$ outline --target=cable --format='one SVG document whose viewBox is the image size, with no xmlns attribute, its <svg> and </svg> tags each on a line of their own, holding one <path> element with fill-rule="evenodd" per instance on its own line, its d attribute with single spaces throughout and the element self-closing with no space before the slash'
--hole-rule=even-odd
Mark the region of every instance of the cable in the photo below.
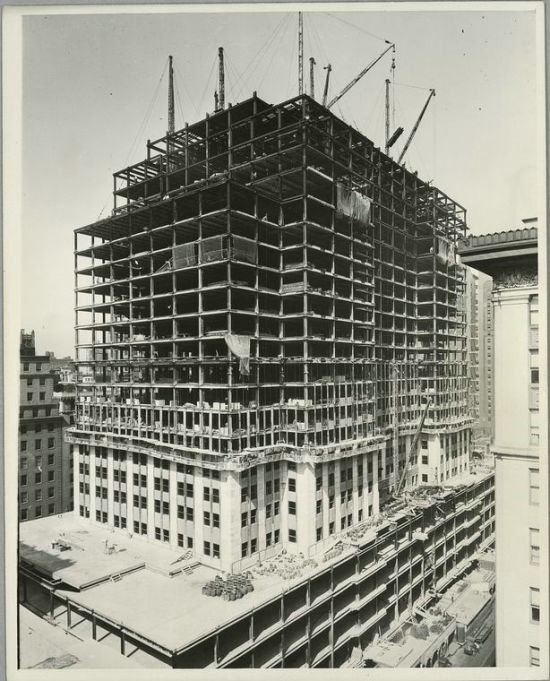
<svg viewBox="0 0 550 681">
<path fill-rule="evenodd" d="M 393 41 L 388 40 L 374 34 L 370 32 L 365 29 L 361 28 L 355 24 L 353 24 L 331 13 L 324 13 L 328 16 L 341 22 L 342 23 L 376 39 L 386 43 L 393 43 Z"/>
<path fill-rule="evenodd" d="M 421 90 L 428 91 L 432 89 L 418 86 L 401 83 L 394 83 L 399 87 L 406 87 Z"/>
<path fill-rule="evenodd" d="M 200 99 L 198 100 L 199 102 L 199 109 L 202 109 L 202 103 L 205 97 L 207 91 L 208 85 L 209 87 L 211 77 L 217 60 L 217 56 L 216 54 L 212 63 L 209 74 L 206 80 L 205 81 L 205 87 L 202 94 Z"/>
<path fill-rule="evenodd" d="M 138 138 L 143 134 L 143 131 L 147 125 L 158 96 L 158 92 L 166 71 L 168 65 L 168 61 L 167 59 L 161 75 L 154 92 L 150 103 L 143 120 L 138 130 L 128 153 L 123 167 L 126 167 L 137 143 Z"/>
<path fill-rule="evenodd" d="M 247 85 L 247 80 L 258 68 L 261 62 L 266 55 L 277 34 L 281 29 L 284 23 L 289 20 L 289 14 L 285 14 L 275 28 L 268 41 L 263 43 L 253 58 L 249 61 L 248 65 L 237 80 L 234 86 L 236 88 L 240 86 L 239 91 L 234 95 L 236 99 L 240 96 L 243 90 Z M 261 56 L 258 60 L 259 54 Z"/>
<path fill-rule="evenodd" d="M 184 77 L 182 77 L 181 80 L 183 86 L 183 90 L 186 97 L 186 101 L 190 102 L 194 110 L 197 119 L 200 118 L 200 113 L 196 106 L 195 99 L 190 93 L 186 86 L 186 81 Z M 176 71 L 175 65 L 174 68 L 174 80 L 176 87 L 179 93 L 178 77 L 179 75 L 179 70 Z"/>
</svg>

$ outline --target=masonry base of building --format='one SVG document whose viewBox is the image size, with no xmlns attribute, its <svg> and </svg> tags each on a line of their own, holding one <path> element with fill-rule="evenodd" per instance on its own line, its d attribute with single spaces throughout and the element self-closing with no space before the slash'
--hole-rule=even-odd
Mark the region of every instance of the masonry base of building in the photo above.
<svg viewBox="0 0 550 681">
<path fill-rule="evenodd" d="M 301 563 L 297 575 L 285 580 L 269 573 L 268 564 L 263 563 L 250 572 L 255 591 L 233 602 L 201 594 L 202 574 L 212 577 L 219 572 L 203 566 L 177 572 L 177 554 L 163 547 L 173 558 L 173 574 L 159 574 L 146 555 L 142 563 L 129 561 L 124 574 L 107 574 L 79 585 L 78 560 L 86 561 L 86 550 L 66 550 L 56 556 L 45 550 L 28 549 L 32 538 L 22 536 L 23 547 L 20 568 L 19 598 L 22 603 L 53 618 L 57 624 L 94 641 L 108 635 L 117 639 L 122 655 L 138 650 L 158 663 L 177 668 L 339 667 L 347 662 L 356 646 L 363 648 L 395 626 L 418 603 L 442 589 L 459 576 L 494 539 L 494 474 L 487 471 L 470 476 L 468 484 L 417 490 L 411 498 L 375 523 L 338 534 L 330 551 L 320 551 L 315 560 Z M 132 607 L 143 598 L 150 606 L 145 618 L 131 617 Z M 195 614 L 200 606 L 204 615 L 199 623 Z"/>
</svg>

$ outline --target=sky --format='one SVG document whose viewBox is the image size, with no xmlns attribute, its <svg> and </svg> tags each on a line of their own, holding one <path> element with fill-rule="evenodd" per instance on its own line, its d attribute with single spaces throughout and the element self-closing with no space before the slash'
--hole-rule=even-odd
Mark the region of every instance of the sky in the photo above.
<svg viewBox="0 0 550 681">
<path fill-rule="evenodd" d="M 226 57 L 226 102 L 243 101 L 256 89 L 258 96 L 273 104 L 298 94 L 297 12 L 184 13 L 170 14 L 98 14 L 26 16 L 23 21 L 22 188 L 22 327 L 36 331 L 38 352 L 53 350 L 57 356 L 74 355 L 74 318 L 73 230 L 107 215 L 112 208 L 112 173 L 144 158 L 146 141 L 164 136 L 167 126 L 167 58 L 173 54 L 176 86 L 176 128 L 199 119 L 214 108 L 218 47 L 223 45 Z M 465 207 L 471 232 L 486 233 L 520 227 L 522 219 L 536 216 L 538 206 L 536 152 L 539 135 L 536 112 L 535 21 L 534 11 L 489 11 L 304 12 L 304 81 L 309 87 L 309 56 L 316 57 L 316 96 L 323 90 L 326 64 L 332 64 L 329 96 L 333 96 L 387 47 L 386 39 L 396 44 L 395 71 L 391 73 L 391 53 L 387 55 L 334 106 L 334 112 L 382 147 L 384 136 L 384 80 L 392 77 L 391 129 L 401 126 L 406 129 L 393 154 L 397 157 L 432 87 L 436 92 L 405 158 L 407 165 Z"/>
</svg>

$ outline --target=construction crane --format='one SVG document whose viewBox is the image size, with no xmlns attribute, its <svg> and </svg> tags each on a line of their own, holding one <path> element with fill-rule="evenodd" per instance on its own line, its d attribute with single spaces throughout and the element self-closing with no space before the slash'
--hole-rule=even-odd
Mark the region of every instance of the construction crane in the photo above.
<svg viewBox="0 0 550 681">
<path fill-rule="evenodd" d="M 410 461 L 416 448 L 431 402 L 431 397 L 428 397 L 417 428 L 410 447 L 402 474 L 398 484 L 394 491 L 394 496 L 398 498 L 401 493 L 406 477 L 410 463 Z"/>
<path fill-rule="evenodd" d="M 325 67 L 323 67 L 327 72 L 325 82 L 323 95 L 322 104 L 324 106 L 326 106 L 328 94 L 329 80 L 332 67 L 330 63 Z"/>
<path fill-rule="evenodd" d="M 391 50 L 395 50 L 395 45 L 386 40 L 385 42 L 389 44 L 389 47 L 385 50 L 374 60 L 366 67 L 351 81 L 345 86 L 341 92 L 328 103 L 327 108 L 330 108 L 346 94 L 364 75 L 380 61 L 385 54 Z"/>
<path fill-rule="evenodd" d="M 398 162 L 400 164 L 414 137 L 421 121 L 433 96 L 435 96 L 435 89 L 430 89 L 429 95 L 411 132 L 399 157 Z"/>
<path fill-rule="evenodd" d="M 315 96 L 315 87 L 314 68 L 316 64 L 315 58 L 314 57 L 310 57 L 309 62 L 310 60 L 310 95 L 314 100 Z"/>
</svg>

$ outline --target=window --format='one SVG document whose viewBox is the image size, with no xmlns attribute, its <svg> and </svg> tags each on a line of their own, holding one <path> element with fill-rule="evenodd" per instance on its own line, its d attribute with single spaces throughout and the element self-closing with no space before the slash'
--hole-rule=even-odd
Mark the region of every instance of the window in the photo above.
<svg viewBox="0 0 550 681">
<path fill-rule="evenodd" d="M 21 451 L 26 451 L 27 449 L 27 442 L 26 440 L 22 440 L 21 443 Z"/>
<path fill-rule="evenodd" d="M 529 503 L 532 505 L 539 505 L 539 469 L 529 469 Z"/>
<path fill-rule="evenodd" d="M 169 492 L 169 479 L 165 478 L 163 479 L 162 480 L 162 488 L 163 492 Z"/>
<path fill-rule="evenodd" d="M 277 500 L 275 503 L 274 501 L 274 516 L 280 515 L 279 514 L 280 503 Z"/>
<path fill-rule="evenodd" d="M 265 486 L 265 494 L 268 495 L 272 494 L 272 482 L 271 480 L 267 480 Z"/>
<path fill-rule="evenodd" d="M 160 513 L 161 511 L 161 503 L 159 499 L 155 499 L 154 502 L 154 512 L 156 513 Z M 160 539 L 160 536 L 159 537 Z"/>
<path fill-rule="evenodd" d="M 296 490 L 296 479 L 294 478 L 289 478 L 288 481 L 288 488 L 289 492 L 295 492 Z"/>
<path fill-rule="evenodd" d="M 209 501 L 210 499 L 210 488 L 208 487 L 204 487 L 203 492 L 203 498 L 205 501 Z"/>
<path fill-rule="evenodd" d="M 213 488 L 212 491 L 212 499 L 213 503 L 219 503 L 220 499 L 220 492 L 219 488 Z"/>
<path fill-rule="evenodd" d="M 257 540 L 256 538 L 252 538 L 250 544 L 250 550 L 251 554 L 255 553 L 257 549 Z"/>
<path fill-rule="evenodd" d="M 274 493 L 277 494 L 280 492 L 280 478 L 279 480 L 278 478 L 274 480 Z"/>
<path fill-rule="evenodd" d="M 539 647 L 529 646 L 529 666 L 536 667 L 540 667 L 540 651 Z"/>
<path fill-rule="evenodd" d="M 256 523 L 256 509 L 251 509 L 250 512 L 250 524 L 252 524 Z"/>
<path fill-rule="evenodd" d="M 276 544 L 279 542 L 280 536 L 280 531 L 279 529 L 275 529 L 274 532 L 274 544 Z"/>
<path fill-rule="evenodd" d="M 212 554 L 214 558 L 220 558 L 220 548 L 218 544 L 214 543 L 213 542 L 212 549 Z"/>
<path fill-rule="evenodd" d="M 330 509 L 334 508 L 334 499 L 335 499 L 334 495 L 330 495 L 329 498 L 329 507 Z"/>
<path fill-rule="evenodd" d="M 241 527 L 245 527 L 248 523 L 248 512 L 245 512 L 241 514 Z"/>
<path fill-rule="evenodd" d="M 41 472 L 36 472 L 35 475 L 35 484 L 40 484 L 42 481 L 42 476 Z"/>
<path fill-rule="evenodd" d="M 161 529 L 157 527 L 155 527 L 155 539 L 160 540 L 161 538 Z"/>
<path fill-rule="evenodd" d="M 296 541 L 296 530 L 292 529 L 289 529 L 288 538 L 289 542 L 291 542 L 295 543 Z"/>
<path fill-rule="evenodd" d="M 316 489 L 317 491 L 321 490 L 322 486 L 322 478 L 323 477 L 320 476 L 316 477 Z"/>
<path fill-rule="evenodd" d="M 28 511 L 25 507 L 25 509 L 21 509 L 20 516 L 21 520 L 23 521 L 27 520 L 28 516 Z"/>
<path fill-rule="evenodd" d="M 540 620 L 540 601 L 539 603 L 540 593 L 538 588 L 530 587 L 530 622 L 534 624 L 539 624 Z"/>
<path fill-rule="evenodd" d="M 540 538 L 539 540 L 540 533 L 539 529 L 533 528 L 529 528 L 530 544 L 530 563 L 533 565 L 539 565 L 540 559 Z"/>
<path fill-rule="evenodd" d="M 27 401 L 30 402 L 32 401 L 32 392 L 28 392 L 27 395 Z"/>
<path fill-rule="evenodd" d="M 55 493 L 55 488 L 53 487 L 49 487 L 48 490 L 48 497 L 50 498 L 54 497 Z"/>
<path fill-rule="evenodd" d="M 427 455 L 422 455 L 421 462 L 422 460 L 422 464 L 427 465 L 429 461 L 429 459 Z"/>
<path fill-rule="evenodd" d="M 168 542 L 170 541 L 170 537 L 169 530 L 167 529 L 163 529 L 163 538 L 162 536 L 163 542 L 169 543 Z"/>
<path fill-rule="evenodd" d="M 428 475 L 426 474 L 422 474 L 422 482 L 428 482 Z"/>
<path fill-rule="evenodd" d="M 334 521 L 333 521 L 329 523 L 329 535 L 334 534 L 335 529 L 335 525 Z"/>
<path fill-rule="evenodd" d="M 316 503 L 316 514 L 317 514 L 321 513 L 322 507 L 322 500 L 317 500 Z"/>
<path fill-rule="evenodd" d="M 203 519 L 204 517 L 204 525 L 206 526 L 210 526 L 210 512 L 206 512 L 205 510 L 204 514 Z"/>
<path fill-rule="evenodd" d="M 219 514 L 215 513 L 213 513 L 212 516 L 212 521 L 213 527 L 218 528 L 220 527 L 220 518 Z"/>
<path fill-rule="evenodd" d="M 161 479 L 157 477 L 155 477 L 154 480 L 154 488 L 156 491 L 160 491 L 161 487 Z"/>
<path fill-rule="evenodd" d="M 29 371 L 29 365 L 28 363 L 24 363 L 23 366 L 23 371 Z"/>
<path fill-rule="evenodd" d="M 345 527 L 346 520 L 345 517 L 342 517 L 341 520 L 341 529 L 343 530 Z"/>
<path fill-rule="evenodd" d="M 20 482 L 21 486 L 26 486 L 27 484 L 27 475 L 25 474 L 20 476 Z"/>
<path fill-rule="evenodd" d="M 162 504 L 162 513 L 166 515 L 169 515 L 169 502 L 165 501 L 163 501 Z"/>
<path fill-rule="evenodd" d="M 41 506 L 36 506 L 35 509 L 35 517 L 39 517 L 42 515 L 42 511 Z"/>
<path fill-rule="evenodd" d="M 296 502 L 293 501 L 289 501 L 288 506 L 288 511 L 290 515 L 296 515 Z"/>
<path fill-rule="evenodd" d="M 251 485 L 251 499 L 256 499 L 257 497 L 257 485 L 255 484 L 253 485 Z"/>
<path fill-rule="evenodd" d="M 20 503 L 24 503 L 23 504 L 28 502 L 28 494 L 25 490 L 25 492 L 21 492 L 20 497 Z"/>
<path fill-rule="evenodd" d="M 184 547 L 184 535 L 180 533 L 178 533 L 177 536 L 177 541 L 178 547 Z"/>
<path fill-rule="evenodd" d="M 296 463 L 294 462 L 288 462 L 288 470 L 291 471 L 296 471 Z"/>
<path fill-rule="evenodd" d="M 320 541 L 322 538 L 322 528 L 317 528 L 316 531 L 316 541 Z"/>
<path fill-rule="evenodd" d="M 539 383 L 539 369 L 537 368 L 535 369 L 531 369 L 531 384 L 534 385 L 538 385 Z"/>
<path fill-rule="evenodd" d="M 341 492 L 341 504 L 345 503 L 346 497 L 346 491 L 344 490 L 342 491 Z"/>
<path fill-rule="evenodd" d="M 21 458 L 20 461 L 20 467 L 22 470 L 26 470 L 28 467 L 28 462 L 27 458 Z"/>
<path fill-rule="evenodd" d="M 184 507 L 180 505 L 178 505 L 177 508 L 177 517 L 180 519 L 184 519 Z"/>
<path fill-rule="evenodd" d="M 48 460 L 47 458 L 48 464 L 49 466 L 54 465 L 55 460 L 55 456 L 53 454 L 49 454 L 51 455 L 48 455 Z"/>
<path fill-rule="evenodd" d="M 266 541 L 266 547 L 267 547 L 271 546 L 272 540 L 272 534 L 271 532 L 267 532 L 266 535 L 265 539 Z"/>
<path fill-rule="evenodd" d="M 186 495 L 192 498 L 194 494 L 194 488 L 192 483 L 187 483 L 186 488 Z"/>
<path fill-rule="evenodd" d="M 248 496 L 248 491 L 246 487 L 242 487 L 241 490 L 241 502 L 245 502 Z"/>
<path fill-rule="evenodd" d="M 40 392 L 39 395 L 39 399 L 40 401 L 44 401 L 45 399 L 45 392 Z"/>
<path fill-rule="evenodd" d="M 193 521 L 194 517 L 194 513 L 193 508 L 189 507 L 186 507 L 186 516 L 187 520 L 192 521 Z"/>
<path fill-rule="evenodd" d="M 424 439 L 422 439 L 421 442 L 421 448 L 424 449 L 428 449 L 428 440 Z"/>
<path fill-rule="evenodd" d="M 113 494 L 113 498 L 114 502 L 119 502 L 119 492 L 118 490 L 114 490 Z"/>
<path fill-rule="evenodd" d="M 241 548 L 241 556 L 243 557 L 247 556 L 248 552 L 248 542 L 243 542 Z"/>
<path fill-rule="evenodd" d="M 35 442 L 35 449 L 40 450 L 41 448 L 41 439 L 36 439 Z"/>
<path fill-rule="evenodd" d="M 329 487 L 332 486 L 334 486 L 334 473 L 330 473 L 329 476 Z"/>
<path fill-rule="evenodd" d="M 184 482 L 182 481 L 178 481 L 177 484 L 177 494 L 180 495 L 184 495 Z"/>
<path fill-rule="evenodd" d="M 359 509 L 358 514 L 358 520 L 360 523 L 363 519 L 363 509 Z"/>
</svg>

